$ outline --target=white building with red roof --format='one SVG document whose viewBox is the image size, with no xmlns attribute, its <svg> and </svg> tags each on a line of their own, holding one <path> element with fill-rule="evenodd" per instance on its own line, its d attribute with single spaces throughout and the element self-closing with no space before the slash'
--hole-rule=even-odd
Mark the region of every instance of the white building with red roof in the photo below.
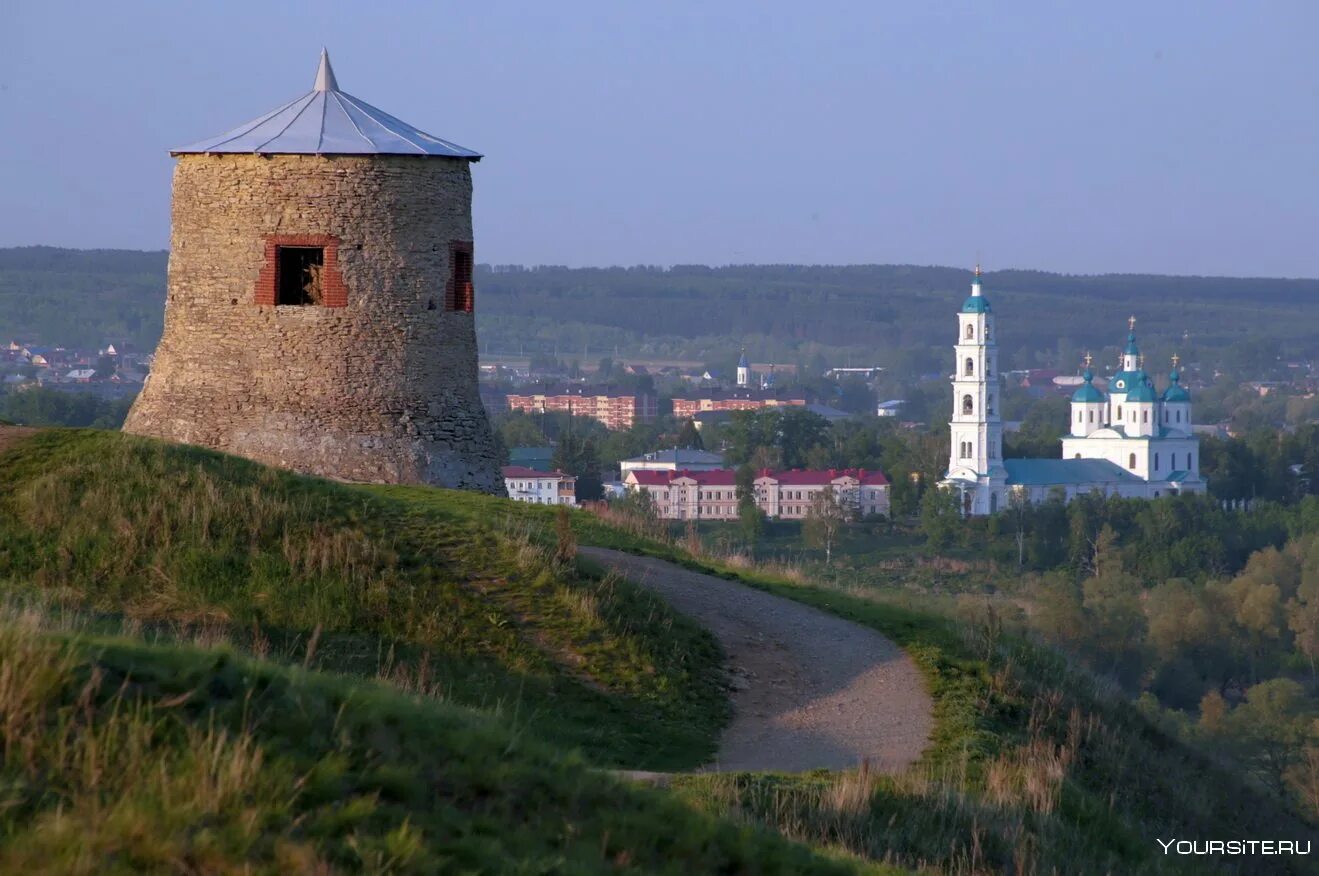
<svg viewBox="0 0 1319 876">
<path fill-rule="evenodd" d="M 882 472 L 858 469 L 828 470 L 761 470 L 753 481 L 756 505 L 768 517 L 784 519 L 805 519 L 813 502 L 827 489 L 857 516 L 888 515 L 890 506 L 889 481 Z M 629 470 L 623 482 L 629 491 L 641 490 L 651 495 L 661 518 L 681 520 L 733 520 L 739 516 L 735 469 L 700 471 Z"/>
<path fill-rule="evenodd" d="M 559 471 L 546 472 L 520 466 L 503 466 L 502 473 L 506 491 L 510 499 L 535 504 L 576 507 L 575 490 L 575 477 Z"/>
</svg>

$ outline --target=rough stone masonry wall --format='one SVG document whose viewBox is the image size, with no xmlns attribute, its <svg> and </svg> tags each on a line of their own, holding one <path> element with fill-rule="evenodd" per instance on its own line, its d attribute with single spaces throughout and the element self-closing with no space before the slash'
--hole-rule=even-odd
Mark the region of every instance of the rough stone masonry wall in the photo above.
<svg viewBox="0 0 1319 876">
<path fill-rule="evenodd" d="M 429 484 L 504 493 L 491 431 L 479 399 L 474 314 L 444 311 L 451 241 L 472 241 L 470 169 L 465 160 L 395 156 L 183 155 L 175 168 L 171 248 L 164 332 L 149 380 L 126 420 L 125 431 L 209 447 L 305 473 L 355 481 Z M 344 306 L 258 306 L 270 236 L 323 236 L 337 239 L 337 269 L 343 285 Z"/>
</svg>

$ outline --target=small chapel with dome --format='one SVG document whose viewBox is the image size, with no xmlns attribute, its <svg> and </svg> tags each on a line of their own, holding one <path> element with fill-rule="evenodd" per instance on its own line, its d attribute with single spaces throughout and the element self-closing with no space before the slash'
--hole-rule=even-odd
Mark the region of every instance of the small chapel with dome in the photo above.
<svg viewBox="0 0 1319 876">
<path fill-rule="evenodd" d="M 999 379 L 994 314 L 982 287 L 980 270 L 977 266 L 969 297 L 964 302 L 958 318 L 949 468 L 942 485 L 957 492 L 964 515 L 992 514 L 1014 501 L 1041 502 L 1058 495 L 1066 502 L 1086 493 L 1148 499 L 1184 493 L 1204 493 L 1207 485 L 1199 474 L 1199 442 L 1192 430 L 1190 393 L 1182 384 L 1176 355 L 1165 387 L 1160 393 L 1152 376 L 1145 371 L 1135 336 L 1135 317 L 1131 317 L 1120 369 L 1109 381 L 1107 393 L 1097 387 L 1088 355 L 1082 383 L 1072 396 L 1069 432 L 1062 437 L 1059 459 L 1003 459 L 998 398 Z"/>
</svg>

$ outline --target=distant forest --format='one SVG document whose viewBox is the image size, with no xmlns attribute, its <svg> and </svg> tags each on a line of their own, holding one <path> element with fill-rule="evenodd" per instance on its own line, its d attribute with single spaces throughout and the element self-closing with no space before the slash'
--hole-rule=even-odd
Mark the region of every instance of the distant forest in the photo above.
<svg viewBox="0 0 1319 876">
<path fill-rule="evenodd" d="M 481 265 L 476 275 L 478 328 L 482 352 L 488 355 L 551 355 L 592 365 L 600 359 L 683 359 L 726 368 L 744 345 L 754 361 L 800 365 L 882 365 L 894 376 L 942 372 L 952 340 L 952 315 L 968 292 L 971 271 L 962 268 L 870 265 L 837 267 L 781 265 L 582 268 Z M 1208 372 L 1255 379 L 1282 372 L 1286 361 L 1319 355 L 1319 280 L 1251 279 L 1141 275 L 1080 276 L 1009 270 L 986 273 L 984 286 L 998 316 L 1002 368 L 1075 367 L 1086 350 L 1093 352 L 1101 368 L 1115 362 L 1131 314 L 1152 369 L 1161 370 L 1173 351 Z M 124 340 L 142 349 L 152 349 L 161 331 L 167 253 L 30 247 L 0 250 L 0 337 L 89 347 Z"/>
</svg>

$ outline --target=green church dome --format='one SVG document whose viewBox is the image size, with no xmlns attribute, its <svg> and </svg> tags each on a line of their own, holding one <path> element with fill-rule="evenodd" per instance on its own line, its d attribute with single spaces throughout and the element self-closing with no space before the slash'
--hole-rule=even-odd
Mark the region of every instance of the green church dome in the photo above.
<svg viewBox="0 0 1319 876">
<path fill-rule="evenodd" d="M 1127 393 L 1126 402 L 1131 403 L 1153 403 L 1157 400 L 1155 392 L 1153 387 L 1147 379 L 1140 382 Z"/>
<path fill-rule="evenodd" d="M 1188 391 L 1180 385 L 1180 374 L 1175 370 L 1170 373 L 1171 384 L 1163 395 L 1163 402 L 1186 403 L 1190 403 L 1190 396 Z"/>
<path fill-rule="evenodd" d="M 983 296 L 973 296 L 967 298 L 964 303 L 962 309 L 962 313 L 988 313 L 991 309 L 988 300 Z"/>
<path fill-rule="evenodd" d="M 1103 403 L 1105 400 L 1105 396 L 1100 390 L 1093 386 L 1093 373 L 1089 368 L 1083 373 L 1084 381 L 1083 385 L 1076 390 L 1071 399 L 1073 403 Z"/>
</svg>

